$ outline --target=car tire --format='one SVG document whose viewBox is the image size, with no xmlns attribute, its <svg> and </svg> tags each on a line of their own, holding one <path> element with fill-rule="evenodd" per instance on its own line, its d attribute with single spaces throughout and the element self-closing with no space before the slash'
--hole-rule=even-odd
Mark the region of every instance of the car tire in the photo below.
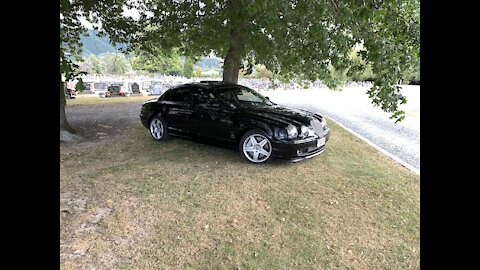
<svg viewBox="0 0 480 270">
<path fill-rule="evenodd" d="M 165 120 L 159 116 L 158 115 L 151 118 L 149 123 L 149 127 L 150 133 L 153 139 L 157 141 L 161 141 L 166 140 L 169 138 L 168 131 L 168 126 Z"/>
<path fill-rule="evenodd" d="M 242 137 L 239 143 L 239 152 L 246 160 L 255 164 L 263 164 L 267 163 L 271 161 L 273 157 L 273 152 L 271 140 L 268 137 L 263 131 L 257 129 L 246 132 Z"/>
</svg>

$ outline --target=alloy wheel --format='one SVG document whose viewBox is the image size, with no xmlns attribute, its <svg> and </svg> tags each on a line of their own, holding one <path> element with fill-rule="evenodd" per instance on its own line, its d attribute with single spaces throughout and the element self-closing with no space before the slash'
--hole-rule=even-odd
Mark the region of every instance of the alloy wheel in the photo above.
<svg viewBox="0 0 480 270">
<path fill-rule="evenodd" d="M 164 128 L 162 123 L 160 119 L 156 118 L 154 118 L 150 123 L 150 130 L 152 137 L 156 140 L 160 140 L 163 138 L 164 132 Z"/>
<path fill-rule="evenodd" d="M 252 134 L 245 139 L 243 143 L 243 152 L 246 158 L 252 162 L 257 163 L 261 163 L 267 161 L 270 156 L 272 152 L 271 142 L 264 136 L 260 134 Z"/>
</svg>

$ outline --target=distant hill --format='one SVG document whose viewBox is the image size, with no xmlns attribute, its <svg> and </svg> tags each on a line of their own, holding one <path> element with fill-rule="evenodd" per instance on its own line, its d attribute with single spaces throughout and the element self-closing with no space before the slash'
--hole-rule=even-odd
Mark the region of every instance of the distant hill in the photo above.
<svg viewBox="0 0 480 270">
<path fill-rule="evenodd" d="M 195 63 L 195 66 L 204 69 L 221 69 L 223 64 L 221 63 L 222 59 L 217 57 L 203 57 L 202 60 L 199 61 Z"/>
<path fill-rule="evenodd" d="M 125 47 L 125 44 L 120 44 L 115 47 L 111 44 L 109 39 L 107 36 L 99 37 L 94 30 L 88 30 L 88 35 L 86 36 L 83 35 L 80 37 L 83 44 L 83 51 L 82 55 L 87 56 L 90 54 L 98 55 L 104 53 L 115 52 L 119 48 Z"/>
<path fill-rule="evenodd" d="M 90 54 L 99 55 L 105 53 L 109 53 L 116 52 L 118 48 L 123 48 L 127 45 L 123 44 L 120 44 L 115 47 L 111 44 L 109 38 L 106 36 L 100 36 L 92 29 L 88 30 L 88 35 L 83 35 L 80 37 L 83 44 L 83 51 L 82 55 L 85 57 Z M 203 69 L 221 69 L 223 64 L 221 63 L 222 59 L 217 57 L 203 57 L 202 60 L 195 63 L 195 67 L 199 67 Z M 185 57 L 181 57 L 182 62 L 184 61 Z"/>
</svg>

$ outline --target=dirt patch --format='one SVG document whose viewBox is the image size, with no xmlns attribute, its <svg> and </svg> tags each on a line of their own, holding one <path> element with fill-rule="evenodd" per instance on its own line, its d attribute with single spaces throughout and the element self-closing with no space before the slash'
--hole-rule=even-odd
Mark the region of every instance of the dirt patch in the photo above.
<svg viewBox="0 0 480 270">
<path fill-rule="evenodd" d="M 96 146 L 100 143 L 114 142 L 123 136 L 131 124 L 140 122 L 139 114 L 142 102 L 132 102 L 128 103 L 107 103 L 86 105 L 68 106 L 66 108 L 67 119 L 70 124 L 83 139 L 81 142 L 73 143 L 60 142 L 60 148 L 62 152 L 77 151 L 83 149 L 88 149 Z"/>
</svg>

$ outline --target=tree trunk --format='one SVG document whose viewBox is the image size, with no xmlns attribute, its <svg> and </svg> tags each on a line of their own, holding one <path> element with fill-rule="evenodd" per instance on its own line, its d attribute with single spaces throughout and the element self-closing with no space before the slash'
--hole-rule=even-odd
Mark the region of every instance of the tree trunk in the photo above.
<svg viewBox="0 0 480 270">
<path fill-rule="evenodd" d="M 61 76 L 60 79 L 60 131 L 60 141 L 65 141 L 69 142 L 74 141 L 80 141 L 80 136 L 76 135 L 74 130 L 69 124 L 66 117 L 65 111 L 65 107 L 66 101 L 65 96 L 64 83 L 61 79 Z"/>
<path fill-rule="evenodd" d="M 242 49 L 237 46 L 237 44 L 231 44 L 224 61 L 223 72 L 223 82 L 237 84 L 238 80 L 239 70 L 242 58 Z"/>
<path fill-rule="evenodd" d="M 230 34 L 230 44 L 229 49 L 226 55 L 224 60 L 223 73 L 223 82 L 237 84 L 238 82 L 238 77 L 245 45 L 246 41 L 246 35 L 249 22 L 247 18 L 242 21 L 236 26 L 232 26 Z M 232 8 L 236 8 L 235 6 Z"/>
</svg>

